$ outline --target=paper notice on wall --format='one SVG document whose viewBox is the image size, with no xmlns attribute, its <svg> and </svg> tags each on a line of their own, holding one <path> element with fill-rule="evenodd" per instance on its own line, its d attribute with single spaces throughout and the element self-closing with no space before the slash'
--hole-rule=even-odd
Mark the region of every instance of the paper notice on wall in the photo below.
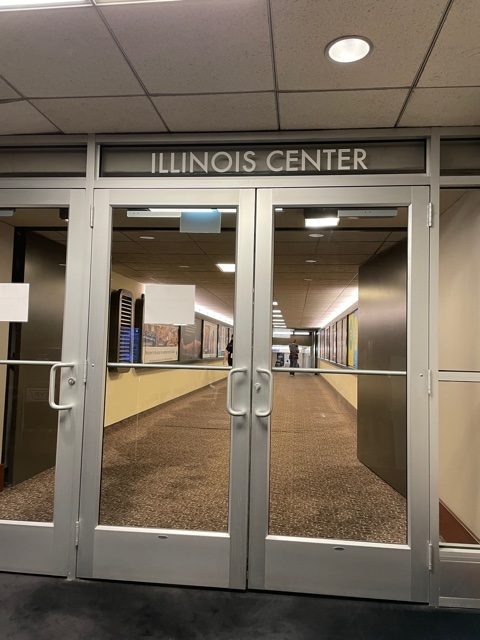
<svg viewBox="0 0 480 640">
<path fill-rule="evenodd" d="M 175 285 L 153 284 L 145 284 L 145 293 L 144 322 L 146 324 L 186 325 L 194 323 L 195 303 L 195 285 Z"/>
<path fill-rule="evenodd" d="M 21 283 L 0 283 L 0 321 L 5 322 L 28 322 L 29 295 L 29 284 Z"/>
</svg>

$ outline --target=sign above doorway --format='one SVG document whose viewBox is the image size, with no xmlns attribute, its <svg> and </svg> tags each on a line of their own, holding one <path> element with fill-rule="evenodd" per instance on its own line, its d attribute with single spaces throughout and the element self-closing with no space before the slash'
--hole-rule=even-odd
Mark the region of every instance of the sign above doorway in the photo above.
<svg viewBox="0 0 480 640">
<path fill-rule="evenodd" d="M 120 146 L 106 145 L 101 147 L 100 177 L 139 177 L 234 176 L 360 174 L 425 173 L 426 168 L 426 148 L 424 140 L 380 141 L 267 145 L 263 144 L 242 145 L 150 146 Z"/>
</svg>

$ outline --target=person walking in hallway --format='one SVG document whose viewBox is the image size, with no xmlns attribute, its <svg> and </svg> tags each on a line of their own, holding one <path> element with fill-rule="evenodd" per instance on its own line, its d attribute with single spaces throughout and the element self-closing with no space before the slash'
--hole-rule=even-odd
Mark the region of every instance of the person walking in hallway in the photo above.
<svg viewBox="0 0 480 640">
<path fill-rule="evenodd" d="M 289 344 L 290 360 L 290 367 L 293 368 L 299 367 L 298 366 L 299 348 L 296 342 L 296 339 L 293 339 L 291 343 Z M 290 371 L 290 375 L 295 375 L 295 373 Z"/>
<path fill-rule="evenodd" d="M 233 334 L 232 334 L 228 343 L 226 346 L 225 351 L 224 358 L 224 362 L 226 361 L 228 362 L 228 366 L 233 366 Z"/>
</svg>

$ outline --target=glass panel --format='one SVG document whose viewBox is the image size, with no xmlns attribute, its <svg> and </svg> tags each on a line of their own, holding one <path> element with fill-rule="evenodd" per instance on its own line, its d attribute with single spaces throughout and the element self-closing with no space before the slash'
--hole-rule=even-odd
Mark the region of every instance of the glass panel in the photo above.
<svg viewBox="0 0 480 640">
<path fill-rule="evenodd" d="M 68 210 L 36 210 L 18 209 L 0 212 L 0 283 L 29 283 L 28 321 L 0 322 L 0 359 L 61 361 Z M 0 423 L 3 429 L 2 448 L 2 467 L 5 485 L 0 494 L 0 519 L 49 522 L 53 520 L 54 486 L 58 414 L 48 406 L 49 366 L 0 366 Z M 4 303 L 3 313 L 8 305 Z"/>
<path fill-rule="evenodd" d="M 451 140 L 445 139 L 441 141 L 440 162 L 440 167 L 441 175 L 476 175 L 480 174 L 480 138 L 467 140 Z"/>
<path fill-rule="evenodd" d="M 480 409 L 480 384 L 472 382 L 440 382 L 439 387 L 439 425 L 440 429 L 439 450 L 440 454 L 439 477 L 440 519 L 440 540 L 444 543 L 480 544 L 480 501 L 479 497 L 480 477 L 479 455 L 480 447 L 480 430 L 478 420 Z"/>
<path fill-rule="evenodd" d="M 284 342 L 291 353 L 310 340 L 319 328 L 325 329 L 325 347 L 316 364 L 317 368 L 352 370 L 349 375 L 319 375 L 302 372 L 302 365 L 291 375 L 275 373 L 274 409 L 271 422 L 269 535 L 277 535 L 405 544 L 407 540 L 407 428 L 406 376 L 390 376 L 387 371 L 406 371 L 408 212 L 404 208 L 385 210 L 354 210 L 318 209 L 284 208 L 275 212 L 275 236 L 274 293 L 284 326 L 273 330 L 273 343 Z M 334 219 L 330 226 L 307 228 L 307 220 L 329 218 Z M 385 375 L 355 375 L 355 368 L 384 371 Z M 312 332 L 310 337 L 300 335 L 304 332 Z"/>
<path fill-rule="evenodd" d="M 230 464 L 230 418 L 226 411 L 226 370 L 131 369 L 109 368 L 107 375 L 100 510 L 99 521 L 105 525 L 220 531 L 228 531 L 229 468 Z M 205 215 L 205 206 L 195 209 L 199 222 L 183 215 L 184 209 L 158 209 L 151 211 L 115 209 L 113 215 L 109 361 L 222 366 L 234 362 L 232 324 L 235 280 L 236 209 L 222 210 Z M 194 293 L 187 305 L 188 319 L 164 315 L 180 307 L 179 296 L 190 295 L 184 285 L 194 286 Z M 149 302 L 153 294 L 166 296 L 156 309 Z M 218 216 L 218 233 L 211 230 Z M 152 289 L 152 285 L 170 285 L 166 288 Z"/>
<path fill-rule="evenodd" d="M 480 253 L 478 249 L 478 238 L 480 234 L 480 190 L 450 190 L 442 189 L 441 194 L 439 285 L 439 366 L 440 370 L 480 371 L 480 341 L 478 337 L 478 328 L 480 324 L 480 297 L 478 293 L 478 274 L 480 270 Z"/>
</svg>

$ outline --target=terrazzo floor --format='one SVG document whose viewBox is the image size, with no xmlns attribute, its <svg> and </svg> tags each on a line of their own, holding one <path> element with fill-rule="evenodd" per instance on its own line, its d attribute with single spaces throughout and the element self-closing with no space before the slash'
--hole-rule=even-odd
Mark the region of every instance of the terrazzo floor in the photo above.
<svg viewBox="0 0 480 640">
<path fill-rule="evenodd" d="M 322 377 L 299 373 L 294 377 L 283 374 L 275 374 L 275 400 L 271 434 L 270 518 L 269 534 L 404 544 L 406 536 L 406 500 L 357 460 L 355 412 Z M 227 531 L 230 439 L 229 421 L 225 411 L 226 383 L 221 382 L 105 429 L 101 494 L 100 523 L 108 525 Z M 48 470 L 24 483 L 0 493 L 0 519 L 52 521 L 54 470 Z"/>
</svg>

